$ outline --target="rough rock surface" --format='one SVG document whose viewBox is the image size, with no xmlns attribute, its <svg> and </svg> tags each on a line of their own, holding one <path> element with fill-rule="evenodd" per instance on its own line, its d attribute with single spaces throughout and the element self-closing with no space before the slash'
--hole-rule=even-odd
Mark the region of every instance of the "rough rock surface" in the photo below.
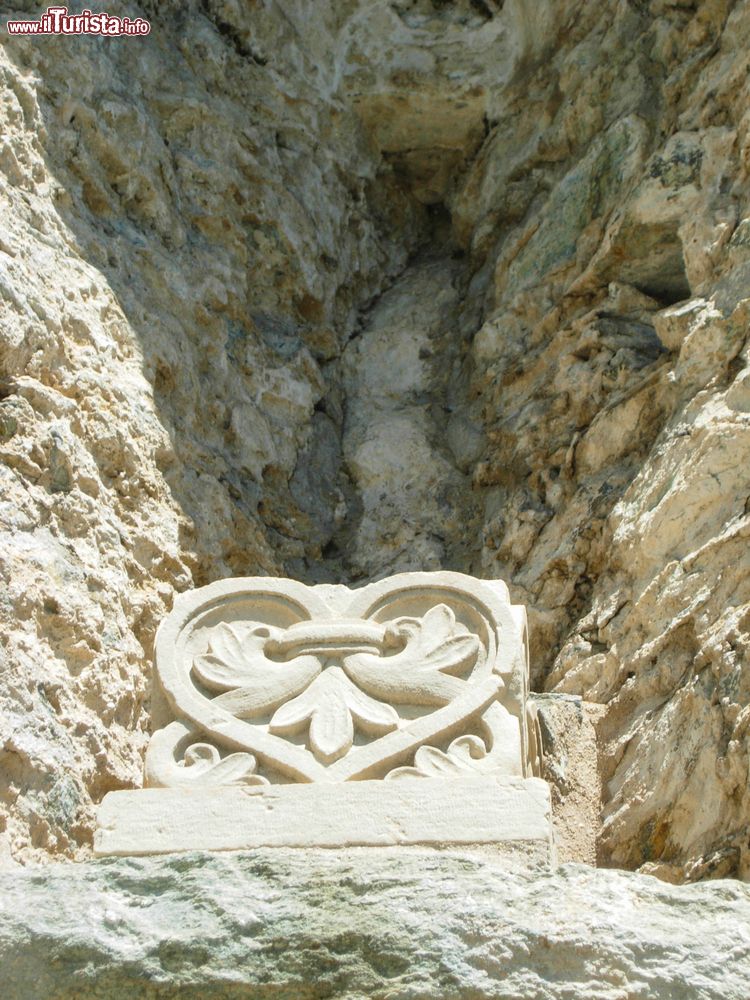
<svg viewBox="0 0 750 1000">
<path fill-rule="evenodd" d="M 342 357 L 343 385 L 347 406 L 342 453 L 359 502 L 357 515 L 341 541 L 349 571 L 356 577 L 379 576 L 411 569 L 434 570 L 467 562 L 466 542 L 471 529 L 473 501 L 466 473 L 481 450 L 481 433 L 476 431 L 472 446 L 450 434 L 447 420 L 455 390 L 451 382 L 461 344 L 461 271 L 451 259 L 419 259 L 380 298 L 368 314 L 365 329 L 348 343 Z"/>
<path fill-rule="evenodd" d="M 543 753 L 541 776 L 550 784 L 557 858 L 561 862 L 577 861 L 594 865 L 602 859 L 598 838 L 599 815 L 602 789 L 596 730 L 606 710 L 604 706 L 582 701 L 581 696 L 558 694 L 535 694 L 533 698 L 537 711 Z"/>
<path fill-rule="evenodd" d="M 6 875 L 0 913 L 0 948 L 4 1000 L 80 1000 L 91 997 L 124 998 L 223 997 L 371 1000 L 658 1000 L 745 1000 L 750 976 L 750 887 L 729 881 L 674 887 L 645 876 L 566 865 L 554 873 L 511 871 L 467 854 L 362 849 L 343 853 L 274 851 L 219 855 L 200 854 L 51 866 L 42 876 L 27 872 Z"/>
<path fill-rule="evenodd" d="M 366 579 L 398 569 L 452 568 L 505 579 L 530 610 L 536 687 L 599 702 L 602 793 L 597 850 L 602 861 L 679 880 L 750 873 L 750 670 L 750 474 L 750 376 L 747 336 L 750 301 L 750 9 L 734 0 L 505 0 L 263 0 L 147 0 L 120 6 L 153 21 L 148 39 L 11 39 L 0 33 L 0 417 L 1 853 L 7 864 L 87 852 L 95 803 L 110 789 L 138 785 L 149 712 L 151 642 L 174 593 L 230 574 L 285 573 L 309 580 Z"/>
</svg>

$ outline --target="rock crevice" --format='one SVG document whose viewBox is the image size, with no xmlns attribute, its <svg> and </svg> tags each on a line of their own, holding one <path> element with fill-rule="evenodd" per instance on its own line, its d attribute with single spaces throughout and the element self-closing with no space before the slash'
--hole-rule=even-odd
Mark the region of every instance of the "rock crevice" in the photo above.
<svg viewBox="0 0 750 1000">
<path fill-rule="evenodd" d="M 107 790 L 139 784 L 151 699 L 150 663 L 154 632 L 176 593 L 228 575 L 285 574 L 313 580 L 363 581 L 403 569 L 450 568 L 509 582 L 514 600 L 530 607 L 534 687 L 599 703 L 603 786 L 598 849 L 601 862 L 652 871 L 672 880 L 748 875 L 748 509 L 748 163 L 747 9 L 728 0 L 691 4 L 505 2 L 238 2 L 130 3 L 153 23 L 147 39 L 2 38 L 0 414 L 3 685 L 0 695 L 0 852 L 7 865 L 87 853 L 95 804 Z"/>
</svg>

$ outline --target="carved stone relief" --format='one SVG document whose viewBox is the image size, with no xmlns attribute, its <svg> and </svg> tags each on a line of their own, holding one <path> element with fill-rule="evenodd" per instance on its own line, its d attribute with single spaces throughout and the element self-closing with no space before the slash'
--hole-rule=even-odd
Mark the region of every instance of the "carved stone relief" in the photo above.
<svg viewBox="0 0 750 1000">
<path fill-rule="evenodd" d="M 226 580 L 181 596 L 156 635 L 156 670 L 166 701 L 146 755 L 145 789 L 109 793 L 100 807 L 95 845 L 97 854 L 138 854 L 199 849 L 226 850 L 271 846 L 490 845 L 538 861 L 554 857 L 548 785 L 540 780 L 536 721 L 527 699 L 528 673 L 525 612 L 510 604 L 506 585 L 445 572 L 404 574 L 353 591 L 341 586 L 308 587 L 290 580 L 259 578 Z"/>
<path fill-rule="evenodd" d="M 290 580 L 259 578 L 224 581 L 182 596 L 157 634 L 157 672 L 176 720 L 154 734 L 146 759 L 146 785 L 161 787 L 302 782 L 340 782 L 372 778 L 449 777 L 469 773 L 529 776 L 537 772 L 536 726 L 526 702 L 527 674 L 524 612 L 510 604 L 505 585 L 446 572 L 431 574 L 406 574 L 357 590 L 331 586 L 307 587 Z"/>
</svg>

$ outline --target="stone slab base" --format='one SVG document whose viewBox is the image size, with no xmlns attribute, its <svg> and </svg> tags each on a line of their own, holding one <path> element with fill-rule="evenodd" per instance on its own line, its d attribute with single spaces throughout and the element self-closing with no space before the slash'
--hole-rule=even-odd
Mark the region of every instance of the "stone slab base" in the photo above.
<svg viewBox="0 0 750 1000">
<path fill-rule="evenodd" d="M 527 848 L 537 861 L 542 853 L 552 863 L 553 850 L 549 785 L 540 779 L 477 776 L 459 780 L 411 779 L 390 782 L 366 781 L 337 784 L 305 784 L 189 790 L 160 788 L 112 792 L 106 796 L 98 812 L 94 851 L 98 855 L 142 855 L 201 850 L 218 851 L 273 847 L 319 847 L 421 845 L 437 846 L 514 844 L 515 855 Z"/>
<path fill-rule="evenodd" d="M 515 869 L 454 850 L 396 847 L 332 850 L 262 849 L 253 852 L 200 853 L 109 859 L 6 872 L 0 875 L 0 996 L 5 1000 L 379 1000 L 744 1000 L 750 996 L 750 885 L 727 881 L 677 887 L 643 876 L 570 864 L 551 870 Z"/>
</svg>

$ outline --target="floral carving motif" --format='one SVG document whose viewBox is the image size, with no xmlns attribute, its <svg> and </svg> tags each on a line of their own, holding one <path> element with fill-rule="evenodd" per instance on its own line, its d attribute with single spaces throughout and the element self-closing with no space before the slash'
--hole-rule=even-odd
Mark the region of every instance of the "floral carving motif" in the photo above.
<svg viewBox="0 0 750 1000">
<path fill-rule="evenodd" d="M 343 756 L 353 747 L 355 725 L 366 736 L 377 737 L 398 729 L 401 719 L 393 705 L 443 706 L 461 694 L 468 682 L 460 676 L 475 664 L 481 647 L 478 639 L 457 623 L 453 610 L 439 603 L 421 618 L 402 617 L 384 625 L 361 622 L 333 622 L 330 627 L 301 623 L 286 630 L 264 625 L 240 626 L 224 623 L 212 630 L 206 652 L 194 658 L 193 670 L 198 680 L 211 692 L 218 692 L 211 702 L 239 718 L 254 719 L 274 709 L 268 732 L 285 736 L 309 730 L 309 747 L 317 759 L 327 765 Z"/>
<path fill-rule="evenodd" d="M 369 653 L 355 654 L 346 659 L 346 670 L 355 682 L 372 693 L 396 704 L 445 705 L 462 692 L 466 681 L 456 676 L 475 663 L 479 650 L 479 640 L 461 626 L 457 626 L 454 613 L 446 605 L 438 604 L 421 619 L 409 618 L 396 619 L 393 626 L 399 636 L 406 640 L 401 652 L 389 657 L 376 657 Z"/>
<path fill-rule="evenodd" d="M 257 763 L 253 755 L 242 752 L 234 753 L 222 758 L 216 748 L 206 743 L 197 743 L 189 747 L 184 756 L 183 770 L 186 782 L 192 785 L 205 784 L 213 785 L 244 784 L 269 784 L 266 779 L 254 773 Z"/>
<path fill-rule="evenodd" d="M 283 734 L 300 732 L 309 722 L 309 735 L 311 747 L 316 756 L 325 763 L 338 759 L 351 748 L 354 736 L 354 721 L 367 735 L 378 736 L 397 729 L 400 717 L 392 706 L 376 700 L 357 688 L 339 667 L 329 667 L 315 679 L 307 690 L 279 708 L 274 714 L 269 727 L 271 732 Z"/>
<path fill-rule="evenodd" d="M 146 775 L 148 785 L 158 787 L 172 787 L 176 786 L 193 787 L 233 785 L 268 785 L 268 780 L 256 773 L 257 761 L 254 755 L 246 752 L 235 752 L 221 758 L 218 748 L 204 742 L 192 742 L 196 737 L 195 729 L 180 722 L 174 722 L 154 734 L 146 755 Z"/>
<path fill-rule="evenodd" d="M 207 653 L 195 658 L 193 669 L 197 677 L 209 690 L 221 692 L 213 701 L 239 718 L 252 718 L 273 708 L 302 691 L 322 671 L 319 659 L 315 655 L 300 656 L 288 663 L 276 662 L 265 655 L 266 642 L 282 631 L 266 626 L 256 625 L 242 636 L 235 625 L 223 623 L 212 632 Z"/>
<path fill-rule="evenodd" d="M 527 676 L 523 610 L 511 606 L 505 585 L 446 572 L 437 574 L 407 574 L 350 591 L 343 587 L 308 588 L 293 581 L 264 578 L 219 582 L 180 597 L 157 637 L 157 669 L 175 720 L 153 734 L 146 760 L 146 780 L 152 786 L 259 785 L 268 782 L 343 782 L 373 778 L 450 777 L 471 771 L 526 775 L 531 757 L 525 706 Z"/>
<path fill-rule="evenodd" d="M 411 777 L 460 777 L 471 771 L 475 772 L 487 770 L 486 765 L 489 761 L 486 746 L 483 740 L 473 735 L 466 735 L 453 740 L 446 752 L 430 746 L 419 747 L 415 755 L 415 766 L 398 767 L 385 776 L 387 780 Z"/>
</svg>

